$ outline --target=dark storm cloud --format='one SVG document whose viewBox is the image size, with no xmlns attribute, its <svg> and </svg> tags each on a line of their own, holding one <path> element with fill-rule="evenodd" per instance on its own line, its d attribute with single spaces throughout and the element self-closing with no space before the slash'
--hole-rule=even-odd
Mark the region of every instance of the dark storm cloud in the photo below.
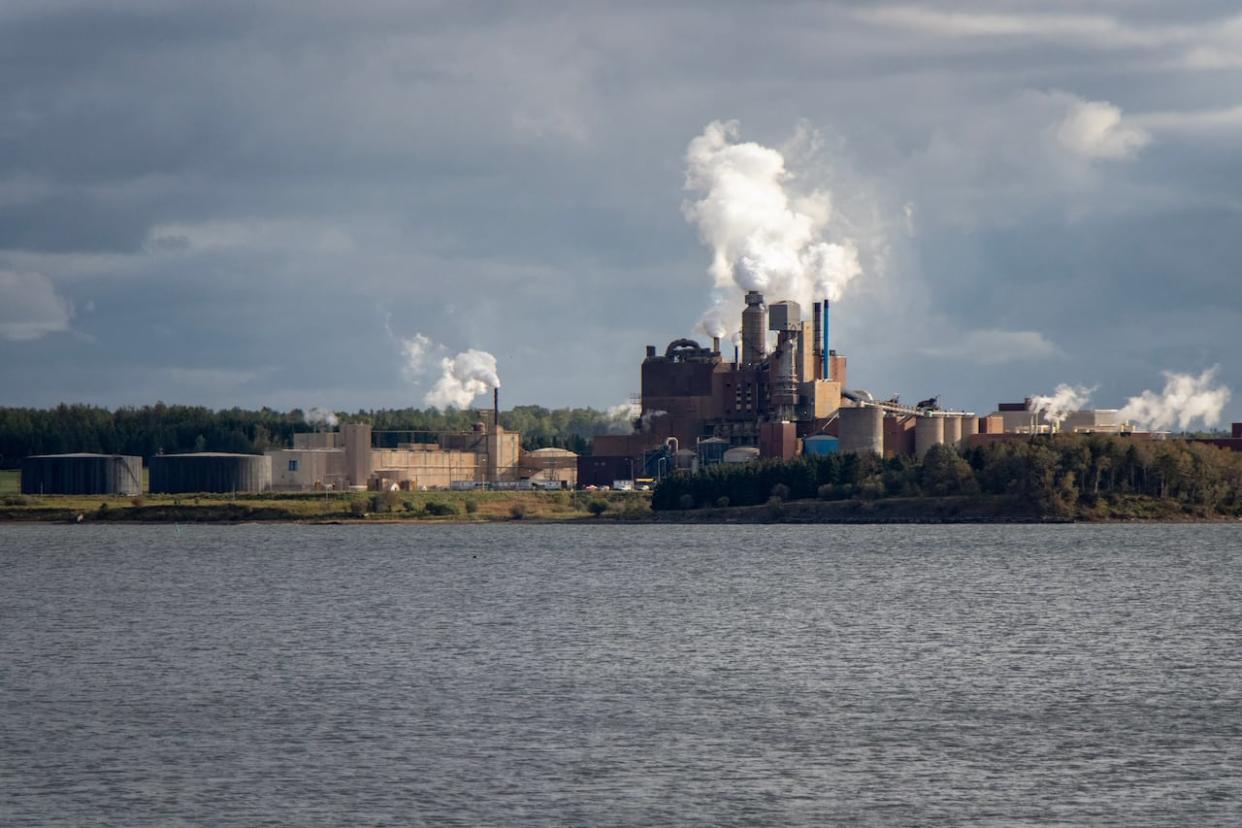
<svg viewBox="0 0 1242 828">
<path fill-rule="evenodd" d="M 827 156 L 799 170 L 825 187 L 862 248 L 865 271 L 841 303 L 833 322 L 854 383 L 912 398 L 934 393 L 975 408 L 1070 381 L 1101 386 L 1095 401 L 1108 405 L 1161 382 L 1160 370 L 1198 371 L 1220 361 L 1222 380 L 1242 387 L 1237 348 L 1242 161 L 1233 150 L 1242 131 L 1242 20 L 1231 3 L 750 4 L 744 3 L 577 4 L 369 3 L 197 4 L 18 2 L 0 8 L 0 275 L 0 301 L 32 318 L 0 320 L 23 337 L 0 337 L 0 402 L 188 400 L 211 404 L 360 406 L 417 402 L 425 391 L 404 382 L 396 338 L 422 332 L 454 349 L 480 347 L 498 354 L 508 402 L 608 405 L 636 390 L 642 348 L 689 333 L 708 301 L 710 255 L 681 213 L 685 145 L 715 118 L 740 118 L 743 138 L 782 147 L 800 127 L 820 132 Z"/>
</svg>

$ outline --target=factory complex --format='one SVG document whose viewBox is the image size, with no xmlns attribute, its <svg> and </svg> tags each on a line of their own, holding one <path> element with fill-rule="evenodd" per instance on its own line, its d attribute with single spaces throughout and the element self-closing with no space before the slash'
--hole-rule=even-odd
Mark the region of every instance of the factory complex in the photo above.
<svg viewBox="0 0 1242 828">
<path fill-rule="evenodd" d="M 661 352 L 649 345 L 641 365 L 641 403 L 629 434 L 595 435 L 589 456 L 558 448 L 522 449 L 520 434 L 500 426 L 498 389 L 493 391 L 492 405 L 467 432 L 375 432 L 368 423 L 346 423 L 338 429 L 295 433 L 291 447 L 268 450 L 264 455 L 205 452 L 151 456 L 147 461 L 150 493 L 364 490 L 378 491 L 494 488 L 555 489 L 582 487 L 640 488 L 676 472 L 690 472 L 721 464 L 843 453 L 922 457 L 936 445 L 960 449 L 1057 432 L 1112 434 L 1138 439 L 1158 439 L 1166 435 L 1136 429 L 1112 409 L 1066 411 L 1049 420 L 1032 399 L 1002 404 L 989 414 L 942 408 L 935 398 L 908 405 L 847 386 L 847 358 L 830 348 L 829 301 L 814 302 L 807 320 L 798 302 L 766 302 L 761 292 L 748 291 L 732 358 L 727 360 L 716 337 L 708 348 L 691 339 L 675 339 Z M 21 491 L 30 494 L 140 494 L 143 490 L 141 457 L 76 453 L 26 457 L 22 464 Z M 1235 423 L 1231 437 L 1201 441 L 1242 452 L 1242 423 Z"/>
<path fill-rule="evenodd" d="M 748 291 L 741 317 L 740 336 L 730 361 L 721 352 L 719 337 L 708 348 L 691 339 L 674 339 L 662 353 L 648 345 L 641 367 L 641 409 L 632 434 L 596 436 L 591 456 L 579 458 L 578 483 L 600 485 L 633 478 L 657 479 L 674 470 L 698 470 L 715 464 L 833 453 L 869 452 L 882 457 L 923 456 L 936 444 L 962 448 L 1056 432 L 1099 433 L 1151 439 L 1165 435 L 1140 430 L 1121 420 L 1117 410 L 1070 411 L 1058 422 L 1047 421 L 1030 400 L 1002 404 L 988 414 L 942 408 L 935 398 L 904 406 L 897 398 L 882 400 L 847 385 L 847 359 L 830 347 L 830 302 L 814 302 L 809 321 L 796 301 L 767 302 L 758 291 Z M 1234 424 L 1232 438 L 1204 441 L 1242 451 L 1242 424 Z"/>
</svg>

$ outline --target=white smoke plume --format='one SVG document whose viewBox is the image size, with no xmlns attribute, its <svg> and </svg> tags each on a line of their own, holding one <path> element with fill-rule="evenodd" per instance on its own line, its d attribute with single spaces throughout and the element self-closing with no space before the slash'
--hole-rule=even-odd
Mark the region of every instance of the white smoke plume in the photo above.
<svg viewBox="0 0 1242 828">
<path fill-rule="evenodd" d="M 399 338 L 404 363 L 403 370 L 408 380 L 418 384 L 438 364 L 441 375 L 423 398 L 424 405 L 445 409 L 450 408 L 467 409 L 477 397 L 500 387 L 496 357 L 485 351 L 470 348 L 451 357 L 447 348 L 419 332 L 412 338 Z"/>
<path fill-rule="evenodd" d="M 490 353 L 475 349 L 469 349 L 452 357 L 446 357 L 440 360 L 441 375 L 433 387 L 424 397 L 424 404 L 443 409 L 450 408 L 467 409 L 475 398 L 500 387 L 496 358 Z"/>
<path fill-rule="evenodd" d="M 1046 422 L 1058 428 L 1070 413 L 1085 408 L 1094 389 L 1081 386 L 1071 386 L 1067 384 L 1059 384 L 1051 395 L 1036 395 L 1029 398 L 1028 409 L 1041 415 Z"/>
<path fill-rule="evenodd" d="M 610 407 L 606 410 L 608 434 L 628 434 L 634 430 L 634 421 L 641 416 L 641 406 L 631 402 L 627 402 Z"/>
<path fill-rule="evenodd" d="M 820 189 L 798 196 L 786 188 L 794 180 L 780 151 L 751 142 L 739 143 L 737 121 L 714 121 L 688 145 L 685 189 L 699 197 L 682 204 L 685 218 L 698 226 L 701 239 L 713 249 L 711 272 L 715 286 L 733 301 L 718 302 L 704 317 L 700 326 L 707 335 L 719 336 L 735 328 L 745 290 L 763 290 L 769 300 L 792 299 L 808 310 L 814 301 L 825 298 L 837 301 L 848 283 L 862 272 L 856 245 L 851 241 L 829 242 L 823 237 L 832 216 L 831 197 Z"/>
<path fill-rule="evenodd" d="M 323 426 L 329 428 L 336 428 L 339 424 L 339 419 L 335 413 L 318 407 L 313 407 L 303 413 L 303 418 L 306 423 L 316 427 Z"/>
<path fill-rule="evenodd" d="M 1218 366 L 1214 366 L 1197 375 L 1163 372 L 1166 379 L 1163 391 L 1158 394 L 1150 390 L 1143 391 L 1140 395 L 1130 398 L 1118 414 L 1122 419 L 1156 430 L 1186 430 L 1194 423 L 1201 420 L 1206 427 L 1213 427 L 1219 424 L 1224 409 L 1231 397 L 1230 389 L 1223 385 L 1214 385 Z"/>
</svg>

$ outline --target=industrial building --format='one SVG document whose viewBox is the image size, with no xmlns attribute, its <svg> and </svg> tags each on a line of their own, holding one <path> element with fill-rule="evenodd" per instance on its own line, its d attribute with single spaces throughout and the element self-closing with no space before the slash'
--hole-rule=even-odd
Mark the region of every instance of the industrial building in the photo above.
<svg viewBox="0 0 1242 828">
<path fill-rule="evenodd" d="M 272 481 L 271 464 L 269 456 L 213 452 L 198 452 L 185 454 L 157 455 L 149 459 L 149 492 L 154 493 L 256 493 L 270 490 Z"/>
<path fill-rule="evenodd" d="M 23 459 L 21 469 L 21 492 L 25 494 L 106 495 L 138 495 L 143 491 L 142 472 L 142 458 L 135 456 L 99 454 L 94 453 L 72 453 L 66 454 L 29 456 Z"/>
<path fill-rule="evenodd" d="M 536 486 L 550 488 L 573 488 L 577 482 L 577 454 L 559 448 L 523 452 L 518 432 L 508 431 L 497 424 L 493 410 L 491 426 L 480 419 L 469 432 L 374 432 L 369 424 L 344 424 L 340 431 L 316 432 L 295 435 L 293 448 L 269 450 L 273 489 L 290 491 L 354 488 L 426 490 L 432 489 Z"/>
<path fill-rule="evenodd" d="M 934 399 L 909 407 L 894 400 L 877 400 L 867 392 L 847 388 L 847 358 L 830 348 L 830 302 L 815 302 L 808 320 L 798 302 L 780 301 L 767 304 L 761 292 L 748 291 L 741 317 L 740 338 L 730 361 L 721 352 L 718 337 L 707 348 L 692 339 L 674 339 L 662 353 L 648 345 L 641 369 L 641 412 L 632 434 L 595 437 L 591 456 L 579 460 L 579 483 L 605 485 L 626 469 L 634 472 L 614 479 L 657 478 L 676 468 L 697 467 L 758 457 L 791 458 L 800 452 L 823 453 L 868 451 L 883 456 L 924 453 L 939 442 L 957 445 L 986 426 L 971 412 L 941 410 Z"/>
</svg>

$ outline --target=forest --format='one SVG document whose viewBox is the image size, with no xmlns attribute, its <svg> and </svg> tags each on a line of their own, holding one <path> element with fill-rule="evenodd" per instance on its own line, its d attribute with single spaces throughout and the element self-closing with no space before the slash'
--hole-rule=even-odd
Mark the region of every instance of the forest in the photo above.
<svg viewBox="0 0 1242 828">
<path fill-rule="evenodd" d="M 1171 501 L 1195 516 L 1242 515 L 1242 454 L 1182 439 L 1147 440 L 1096 435 L 1056 435 L 996 443 L 963 451 L 947 446 L 936 446 L 921 459 L 900 456 L 889 459 L 854 454 L 767 461 L 742 465 L 717 465 L 699 473 L 670 476 L 662 481 L 653 493 L 652 509 L 665 510 L 754 505 L 809 498 L 828 500 L 1010 495 L 1036 505 L 1041 514 L 1063 517 L 1115 515 L 1137 499 Z"/>
<path fill-rule="evenodd" d="M 17 468 L 23 456 L 73 452 L 117 453 L 149 457 L 157 454 L 197 451 L 260 453 L 268 449 L 290 445 L 294 433 L 314 430 L 317 424 L 300 409 L 283 412 L 267 408 L 214 410 L 207 407 L 157 404 L 138 407 L 107 408 L 85 405 L 61 405 L 51 409 L 0 407 L 0 468 Z M 549 409 L 538 406 L 518 406 L 499 414 L 502 427 L 521 432 L 523 448 L 562 447 L 581 453 L 588 450 L 593 436 L 630 428 L 625 419 L 592 408 Z M 376 431 L 425 431 L 468 430 L 480 415 L 472 411 L 405 408 L 333 413 L 340 422 L 370 422 Z"/>
</svg>

